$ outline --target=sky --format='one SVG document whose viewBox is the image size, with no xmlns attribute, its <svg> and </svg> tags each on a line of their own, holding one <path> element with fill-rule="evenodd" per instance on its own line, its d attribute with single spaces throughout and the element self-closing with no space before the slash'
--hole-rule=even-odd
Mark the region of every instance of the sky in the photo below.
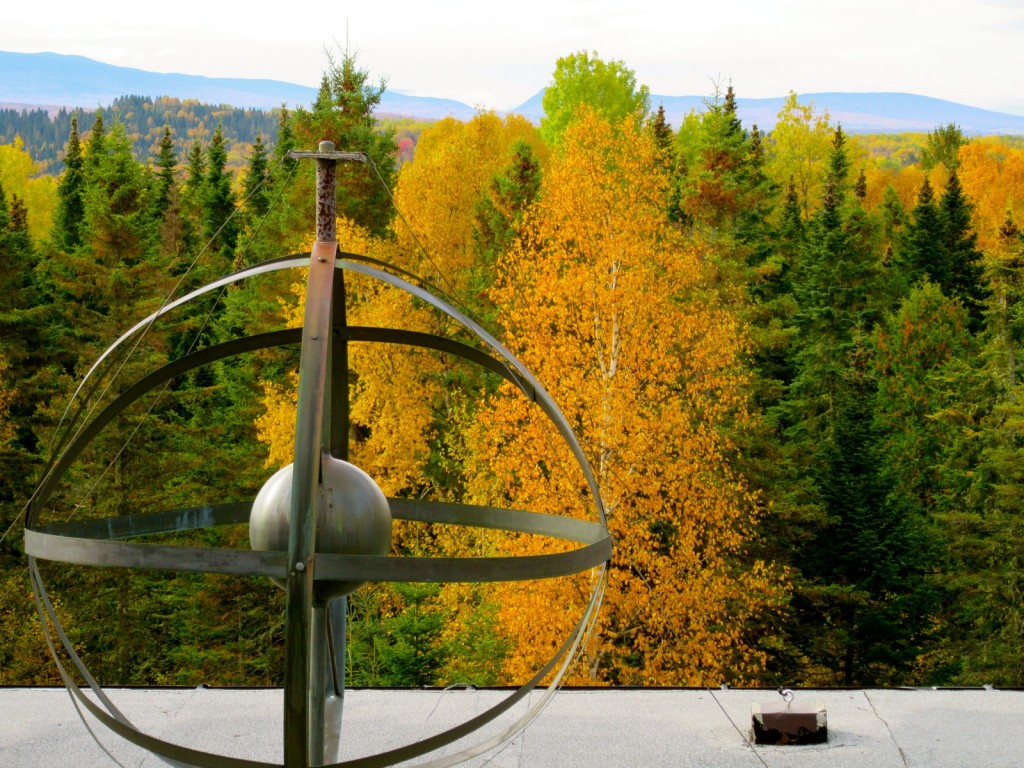
<svg viewBox="0 0 1024 768">
<path fill-rule="evenodd" d="M 1024 116 L 1024 0 L 575 0 L 492 2 L 485 0 L 330 0 L 289 0 L 268 6 L 269 13 L 258 13 L 255 3 L 179 0 L 172 2 L 49 0 L 44 4 L 8 3 L 0 29 L 0 51 L 78 54 L 116 65 L 214 77 L 266 78 L 316 86 L 327 63 L 327 51 L 352 50 L 375 81 L 386 76 L 389 89 L 417 95 L 453 98 L 474 106 L 499 110 L 516 107 L 549 83 L 557 58 L 582 50 L 596 51 L 603 60 L 622 60 L 655 95 L 707 95 L 731 81 L 739 97 L 769 97 L 820 92 L 909 92 Z"/>
</svg>

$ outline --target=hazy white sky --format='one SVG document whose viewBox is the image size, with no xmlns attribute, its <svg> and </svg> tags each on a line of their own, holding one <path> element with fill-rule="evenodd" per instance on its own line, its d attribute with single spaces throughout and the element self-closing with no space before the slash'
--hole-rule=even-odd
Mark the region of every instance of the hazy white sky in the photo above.
<svg viewBox="0 0 1024 768">
<path fill-rule="evenodd" d="M 732 81 L 741 98 L 830 91 L 907 91 L 1024 116 L 1024 0 L 611 0 L 522 0 L 498 3 L 487 0 L 331 0 L 288 0 L 261 6 L 212 0 L 177 0 L 170 2 L 52 0 L 7 4 L 0 30 L 0 51 L 76 53 L 114 64 L 164 72 L 274 79 L 316 86 L 326 61 L 323 49 L 351 44 L 365 70 L 388 77 L 390 88 L 415 94 L 454 98 L 472 105 L 498 109 L 515 107 L 548 83 L 556 58 L 581 49 L 596 50 L 603 59 L 622 59 L 656 95 L 709 94 L 713 81 Z"/>
</svg>

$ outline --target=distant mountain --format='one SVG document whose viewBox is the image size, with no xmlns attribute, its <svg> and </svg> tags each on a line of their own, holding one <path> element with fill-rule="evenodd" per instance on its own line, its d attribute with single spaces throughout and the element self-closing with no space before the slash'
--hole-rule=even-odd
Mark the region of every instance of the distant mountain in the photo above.
<svg viewBox="0 0 1024 768">
<path fill-rule="evenodd" d="M 237 78 L 211 78 L 189 75 L 156 73 L 101 63 L 84 57 L 49 53 L 20 53 L 0 52 L 0 106 L 80 107 L 91 108 L 108 105 L 117 97 L 132 94 L 154 97 L 167 96 L 213 104 L 229 104 L 237 107 L 267 109 L 286 104 L 290 107 L 312 104 L 317 89 L 281 81 Z M 915 94 L 883 93 L 822 93 L 800 94 L 801 103 L 814 102 L 816 111 L 827 109 L 834 123 L 839 121 L 848 132 L 881 132 L 928 131 L 948 123 L 956 123 L 967 134 L 1024 134 L 1024 118 Z M 377 113 L 431 120 L 451 116 L 465 121 L 478 112 L 472 107 L 456 100 L 414 96 L 390 89 L 384 95 Z M 756 123 L 762 130 L 771 130 L 785 97 L 758 99 L 738 98 L 738 115 L 746 126 Z M 704 109 L 704 97 L 651 95 L 652 106 L 664 105 L 669 121 L 676 126 L 689 111 Z M 542 113 L 542 90 L 509 113 L 520 114 L 538 123 Z"/>
<path fill-rule="evenodd" d="M 50 53 L 22 53 L 0 52 L 0 105 L 18 109 L 43 107 L 50 111 L 63 106 L 91 109 L 111 104 L 118 97 L 127 95 L 166 96 L 182 99 L 193 99 L 210 104 L 227 104 L 242 108 L 272 109 L 285 104 L 291 108 L 311 105 L 317 94 L 317 89 L 276 80 L 229 78 L 211 78 L 191 75 L 158 73 L 106 64 L 84 57 Z M 476 110 L 460 102 L 447 99 L 413 96 L 389 89 L 384 94 L 378 112 L 427 119 L 440 119 L 449 115 L 464 120 L 472 117 Z"/>
<path fill-rule="evenodd" d="M 213 104 L 228 104 L 239 107 L 269 109 L 286 103 L 291 106 L 302 104 L 309 105 L 316 96 L 316 89 L 274 80 L 215 78 L 178 74 L 155 73 L 137 69 L 106 64 L 85 57 L 50 53 L 20 53 L 0 52 L 0 102 L 30 105 L 55 105 L 90 108 L 109 105 L 115 98 L 126 95 L 167 96 Z"/>
<path fill-rule="evenodd" d="M 966 134 L 979 135 L 1004 134 L 1024 134 L 1024 117 L 972 107 L 949 101 L 915 94 L 887 92 L 853 93 L 824 92 L 798 95 L 801 103 L 813 102 L 817 114 L 827 109 L 832 122 L 841 124 L 846 131 L 858 133 L 913 132 L 928 132 L 939 126 L 955 122 Z M 774 127 L 777 115 L 784 105 L 785 97 L 757 99 L 737 98 L 737 112 L 744 125 L 749 126 L 755 123 L 765 131 Z M 670 119 L 678 120 L 693 107 L 692 96 L 675 99 L 666 96 L 663 102 Z M 657 105 L 659 97 L 652 97 L 652 105 Z"/>
<path fill-rule="evenodd" d="M 967 106 L 953 102 L 915 94 L 886 92 L 864 93 L 820 93 L 798 94 L 802 105 L 813 101 L 816 115 L 828 110 L 832 122 L 841 124 L 845 131 L 853 133 L 924 132 L 951 123 L 959 125 L 963 132 L 970 135 L 1024 134 L 1024 117 Z M 785 97 L 763 98 L 741 98 L 737 99 L 737 113 L 744 126 L 749 127 L 756 123 L 762 131 L 770 131 L 775 125 L 777 116 L 785 102 Z M 676 127 L 691 110 L 704 111 L 707 97 L 695 96 L 668 96 L 651 94 L 651 107 L 664 106 L 667 120 Z M 543 90 L 512 111 L 538 122 L 543 113 Z"/>
</svg>

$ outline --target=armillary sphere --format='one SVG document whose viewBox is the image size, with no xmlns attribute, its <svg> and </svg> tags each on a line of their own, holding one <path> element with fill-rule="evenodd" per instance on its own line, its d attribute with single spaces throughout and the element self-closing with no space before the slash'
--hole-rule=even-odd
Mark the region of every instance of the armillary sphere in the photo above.
<svg viewBox="0 0 1024 768">
<path fill-rule="evenodd" d="M 48 466 L 27 510 L 25 540 L 31 578 L 48 644 L 63 681 L 78 704 L 119 736 L 174 765 L 208 768 L 267 768 L 282 764 L 234 758 L 201 751 L 144 734 L 114 705 L 79 657 L 59 621 L 37 565 L 39 559 L 94 566 L 270 577 L 286 590 L 283 736 L 285 768 L 331 765 L 364 768 L 392 765 L 425 756 L 424 766 L 454 765 L 501 744 L 533 719 L 554 692 L 594 620 L 602 596 L 611 545 L 597 483 L 572 428 L 542 385 L 503 345 L 455 307 L 414 282 L 412 276 L 368 258 L 338 251 L 335 224 L 335 175 L 337 162 L 368 162 L 364 154 L 335 152 L 331 142 L 322 142 L 317 152 L 291 152 L 294 159 L 312 158 L 317 161 L 317 240 L 310 254 L 277 258 L 214 281 L 168 304 L 127 331 L 97 361 L 78 389 L 82 393 L 105 360 L 168 312 L 224 286 L 278 270 L 309 268 L 303 328 L 244 336 L 197 351 L 150 371 L 119 393 L 105 409 L 93 415 L 81 407 Z M 345 595 L 365 581 L 486 582 L 538 579 L 579 573 L 596 568 L 592 595 L 575 628 L 535 676 L 491 709 L 454 728 L 384 753 L 338 762 L 344 681 Z M 529 511 L 385 498 L 371 477 L 348 462 L 348 345 L 352 342 L 401 345 L 432 350 L 470 361 L 508 380 L 544 412 L 574 456 L 588 483 L 594 522 Z M 254 500 L 92 520 L 43 524 L 40 518 L 59 483 L 89 444 L 129 406 L 173 379 L 205 365 L 252 351 L 301 344 L 294 462 L 269 478 Z M 388 555 L 392 518 L 534 534 L 573 544 L 564 552 L 524 557 L 405 557 Z M 447 316 L 475 338 L 473 345 L 446 337 L 392 328 L 349 326 L 345 316 L 345 275 L 350 272 L 408 293 Z M 252 550 L 145 543 L 146 536 L 248 522 Z M 511 725 L 469 747 L 438 752 L 507 713 L 549 675 L 553 681 L 539 701 Z"/>
</svg>

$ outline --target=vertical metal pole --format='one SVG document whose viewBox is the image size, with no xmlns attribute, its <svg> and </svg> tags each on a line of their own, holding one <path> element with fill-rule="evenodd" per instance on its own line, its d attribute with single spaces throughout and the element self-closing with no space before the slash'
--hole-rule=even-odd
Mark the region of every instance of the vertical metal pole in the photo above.
<svg viewBox="0 0 1024 768">
<path fill-rule="evenodd" d="M 310 766 L 321 766 L 327 763 L 325 759 L 325 729 L 324 724 L 325 702 L 328 689 L 334 687 L 328 684 L 329 657 L 327 608 L 324 602 L 315 599 L 312 609 L 310 662 L 311 670 L 311 682 L 309 690 L 309 719 L 310 723 L 309 736 Z"/>
<path fill-rule="evenodd" d="M 303 768 L 322 763 L 322 753 L 314 756 L 310 748 L 322 742 L 323 714 L 314 721 L 311 705 L 312 676 L 323 677 L 322 670 L 312 668 L 315 623 L 323 633 L 323 621 L 313 622 L 313 578 L 316 524 L 324 433 L 323 429 L 331 324 L 331 306 L 337 246 L 335 224 L 335 159 L 317 158 L 317 241 L 312 248 L 303 330 L 293 472 L 285 635 L 286 653 L 284 692 L 284 765 L 288 768 Z M 322 142 L 320 153 L 333 152 L 333 144 Z"/>
<path fill-rule="evenodd" d="M 324 765 L 339 759 L 344 696 L 347 631 L 347 595 L 330 599 L 325 607 L 327 615 L 319 642 L 326 643 L 322 683 L 314 694 L 320 697 L 319 709 L 322 722 L 321 751 Z M 328 396 L 330 405 L 325 409 L 325 428 L 331 456 L 345 461 L 349 461 L 349 379 L 345 272 L 337 269 L 334 279 L 332 297 L 332 324 Z"/>
</svg>

